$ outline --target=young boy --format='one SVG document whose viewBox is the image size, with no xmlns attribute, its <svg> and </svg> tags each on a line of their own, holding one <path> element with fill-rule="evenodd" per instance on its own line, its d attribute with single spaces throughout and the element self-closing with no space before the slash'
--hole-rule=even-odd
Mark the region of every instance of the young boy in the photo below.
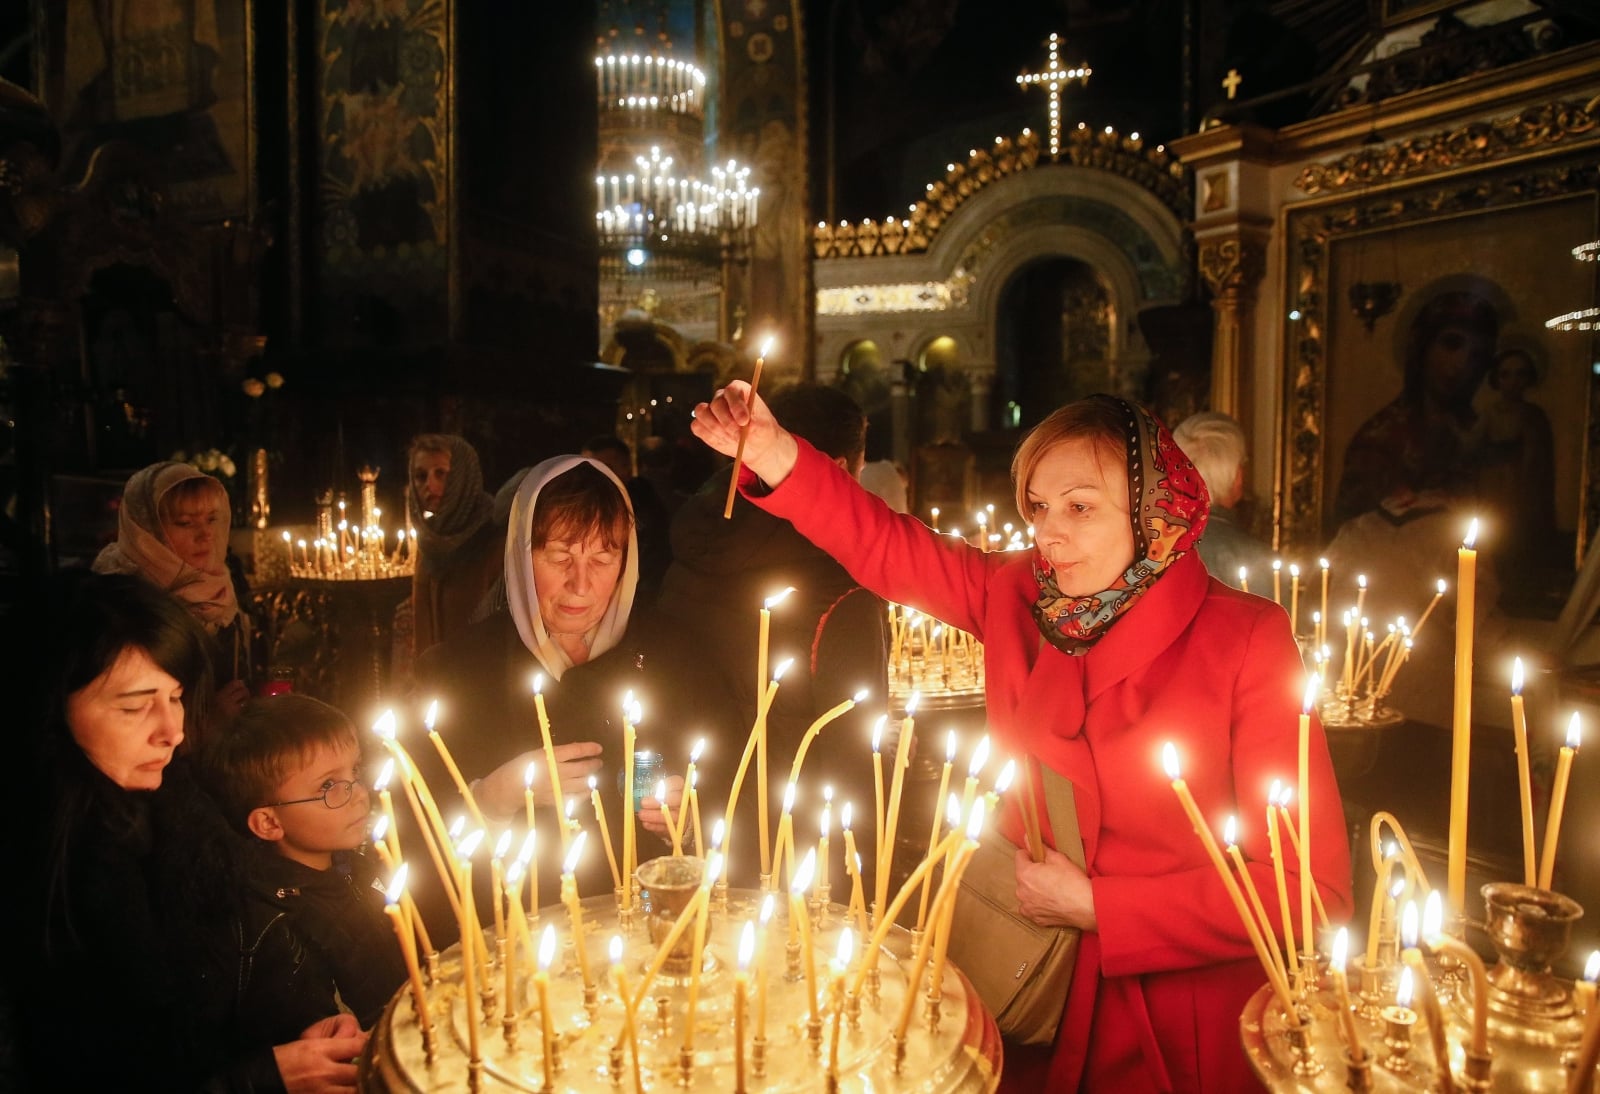
<svg viewBox="0 0 1600 1094">
<path fill-rule="evenodd" d="M 377 864 L 358 852 L 369 836 L 369 795 L 359 776 L 360 750 L 354 727 L 341 711 L 306 695 L 289 694 L 251 701 L 210 751 L 208 765 L 230 821 L 260 842 L 248 879 L 255 895 L 288 915 L 296 931 L 331 974 L 341 999 L 366 1029 L 373 1024 L 406 975 L 400 950 L 383 908 L 385 899 Z"/>
</svg>

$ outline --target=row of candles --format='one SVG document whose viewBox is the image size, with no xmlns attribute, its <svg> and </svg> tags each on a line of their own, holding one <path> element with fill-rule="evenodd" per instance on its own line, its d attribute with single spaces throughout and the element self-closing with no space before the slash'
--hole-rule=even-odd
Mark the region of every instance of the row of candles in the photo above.
<svg viewBox="0 0 1600 1094">
<path fill-rule="evenodd" d="M 971 634 L 943 623 L 925 613 L 892 602 L 888 607 L 890 642 L 889 668 L 895 684 L 890 689 L 897 693 L 938 690 L 968 691 L 981 689 L 984 681 L 983 645 Z"/>
<path fill-rule="evenodd" d="M 1318 675 L 1309 676 L 1298 726 L 1298 840 L 1285 806 L 1295 793 L 1276 782 L 1269 794 L 1267 820 L 1283 937 L 1277 935 L 1235 842 L 1236 822 L 1231 816 L 1226 827 L 1227 858 L 1181 777 L 1175 748 L 1170 742 L 1163 748 L 1163 766 L 1173 788 L 1227 890 L 1291 1030 L 1299 1030 L 1306 1019 L 1298 1004 L 1314 986 L 1317 961 L 1312 908 L 1318 901 L 1311 873 L 1308 789 L 1309 719 L 1323 685 Z M 1443 1088 L 1452 1090 L 1445 1029 L 1418 942 L 1420 938 L 1434 953 L 1447 955 L 1469 970 L 1473 995 L 1473 1036 L 1466 1058 L 1469 1075 L 1488 1078 L 1488 979 L 1482 960 L 1460 939 L 1465 892 L 1465 792 L 1471 700 L 1470 686 L 1476 561 L 1474 542 L 1479 526 L 1474 519 L 1458 552 L 1456 643 L 1456 706 L 1452 729 L 1452 789 L 1447 870 L 1449 905 L 1457 914 L 1451 934 L 1445 934 L 1442 897 L 1432 891 L 1419 936 L 1415 903 L 1409 901 L 1402 922 L 1400 959 L 1406 971 L 1396 1005 L 1381 1011 L 1390 1031 L 1391 1065 L 1400 1044 L 1409 1047 L 1409 1026 L 1417 1020 L 1409 1006 L 1413 989 L 1422 997 Z M 1514 661 L 1511 702 L 1522 814 L 1525 885 L 1550 889 L 1570 773 L 1582 730 L 1574 712 L 1558 761 L 1545 832 L 1545 845 L 1536 866 L 1521 659 Z M 1394 901 L 1408 882 L 1422 890 L 1428 886 L 1408 840 L 1393 817 L 1381 813 L 1374 823 L 1375 849 L 1379 823 L 1392 825 L 1398 838 L 1389 852 L 1374 855 L 1378 870 L 1367 942 L 1366 969 L 1376 969 L 1386 917 L 1392 921 Z M 1347 930 L 1341 927 L 1333 943 L 1330 970 L 1339 1005 L 1342 1037 L 1353 1066 L 1364 1066 L 1369 1057 L 1356 1024 L 1346 982 Z M 1301 943 L 1298 955 L 1277 827 L 1283 821 L 1299 854 Z M 1591 1006 L 1576 1077 L 1591 1076 L 1600 1053 L 1600 1009 Z M 1599 951 L 1588 962 L 1586 998 L 1592 998 L 1594 976 L 1600 973 Z M 1390 888 L 1389 877 L 1395 865 L 1404 865 L 1408 879 Z M 1319 907 L 1320 922 L 1327 927 L 1327 913 Z M 1417 628 L 1439 600 L 1436 596 Z"/>
<path fill-rule="evenodd" d="M 602 104 L 621 99 L 645 97 L 654 97 L 664 100 L 692 102 L 704 91 L 706 80 L 704 72 L 692 63 L 652 54 L 608 54 L 595 57 L 598 99 Z"/>
<path fill-rule="evenodd" d="M 766 778 L 758 777 L 762 887 L 768 894 L 759 923 L 746 923 L 741 938 L 735 1007 L 742 1079 L 744 1003 L 753 953 L 762 955 L 757 967 L 756 1045 L 765 1040 L 765 946 L 757 944 L 771 918 L 778 870 L 786 872 L 791 953 L 802 955 L 809 1003 L 807 1033 L 817 1044 L 824 1010 L 832 1011 L 834 1040 L 829 1067 L 837 1072 L 840 1015 L 858 1010 L 864 989 L 876 994 L 878 956 L 896 919 L 920 893 L 912 981 L 896 1025 L 896 1042 L 903 1047 L 915 999 L 927 975 L 930 1014 L 937 1020 L 956 887 L 984 824 L 1015 777 L 1015 763 L 1008 763 L 988 793 L 978 797 L 979 781 L 991 753 L 987 737 L 974 750 L 961 796 L 951 793 L 930 829 L 928 853 L 891 901 L 888 858 L 895 842 L 914 726 L 915 697 L 901 723 L 886 797 L 881 745 L 886 715 L 872 734 L 877 882 L 869 910 L 847 802 L 841 814 L 845 865 L 851 886 L 846 918 L 826 992 L 819 993 L 811 940 L 812 919 L 822 919 L 829 902 L 831 791 L 825 790 L 818 844 L 796 861 L 792 814 L 804 758 L 825 727 L 866 698 L 864 692 L 839 704 L 812 722 L 793 758 L 776 839 L 769 835 Z M 426 1052 L 431 1060 L 435 1049 L 425 979 L 437 979 L 437 956 L 404 886 L 405 871 L 388 783 L 396 772 L 461 928 L 463 986 L 471 1061 L 481 1062 L 480 1026 L 494 1009 L 495 965 L 499 967 L 508 1004 L 503 1025 L 508 1041 L 515 1037 L 514 987 L 518 945 L 533 969 L 529 979 L 539 994 L 547 1084 L 557 1056 L 547 996 L 549 971 L 556 947 L 553 923 L 535 949 L 528 922 L 539 915 L 538 877 L 532 863 L 538 845 L 533 792 L 537 764 L 525 776 L 526 833 L 517 857 L 508 860 L 514 834 L 503 831 L 490 856 L 496 948 L 493 959 L 472 898 L 472 857 L 485 842 L 487 822 L 437 728 L 436 703 L 424 716 L 423 725 L 476 827 L 464 833 L 465 817 L 447 827 L 418 768 L 397 737 L 395 717 L 387 712 L 374 727 L 392 759 L 375 784 L 382 814 L 373 838 L 379 854 L 395 872 L 388 909 L 407 961 L 409 983 Z M 694 941 L 683 1059 L 691 1058 L 705 924 L 713 894 L 725 905 L 727 881 L 720 875 L 731 833 L 720 818 L 712 828 L 710 863 L 697 892 L 658 949 L 642 982 L 630 993 L 620 961 L 622 939 L 612 939 L 613 974 L 625 1019 L 612 1059 L 620 1062 L 624 1043 L 633 1044 L 636 1011 L 673 948 L 689 930 Z M 588 835 L 575 821 L 575 801 L 562 795 L 540 678 L 534 678 L 534 701 L 563 852 L 561 891 L 590 1017 L 598 1005 L 598 985 L 588 962 L 575 875 Z M 638 859 L 632 774 L 641 710 L 631 694 L 624 699 L 624 764 L 622 852 L 616 855 L 596 781 L 590 779 L 589 800 L 611 870 L 620 923 L 631 924 Z M 766 769 L 766 718 L 787 665 L 785 661 L 770 674 L 730 793 L 726 815 L 732 818 L 752 757 Z M 690 753 L 679 810 L 663 810 L 674 855 L 681 853 L 686 833 L 701 831 L 696 766 L 705 747 L 702 739 Z M 760 669 L 765 679 L 771 604 L 761 609 Z M 950 734 L 939 794 L 944 801 L 955 759 L 955 737 Z M 856 933 L 871 937 L 857 956 Z M 654 792 L 664 802 L 668 787 L 662 782 Z M 639 1086 L 636 1046 L 632 1071 Z M 530 889 L 526 914 L 521 893 Z"/>
<path fill-rule="evenodd" d="M 647 228 L 653 231 L 712 232 L 753 227 L 757 220 L 760 189 L 750 185 L 750 169 L 730 159 L 725 166 L 712 167 L 710 183 L 694 178 L 679 178 L 672 175 L 672 157 L 661 157 L 659 147 L 654 147 L 651 160 L 641 156 L 635 158 L 640 174 L 595 176 L 597 206 L 596 223 L 604 235 L 635 234 Z"/>
<path fill-rule="evenodd" d="M 319 499 L 316 535 L 309 543 L 306 538 L 295 539 L 287 528 L 281 534 L 291 577 L 325 580 L 368 580 L 408 576 L 414 572 L 417 559 L 417 535 L 408 517 L 405 528 L 396 531 L 393 549 L 388 548 L 388 535 L 382 525 L 383 511 L 376 504 L 377 470 L 364 466 L 359 473 L 362 484 L 362 513 L 359 523 L 350 518 L 345 499 L 341 496 L 336 503 L 338 520 L 334 522 L 335 504 L 330 490 Z"/>
<path fill-rule="evenodd" d="M 988 503 L 973 512 L 972 518 L 977 530 L 970 539 L 959 527 L 954 526 L 947 530 L 941 528 L 942 509 L 936 505 L 930 508 L 930 526 L 935 530 L 962 540 L 985 551 L 1022 550 L 1032 545 L 1034 530 L 1030 524 L 1019 528 L 1011 522 L 997 523 L 994 503 Z"/>
</svg>

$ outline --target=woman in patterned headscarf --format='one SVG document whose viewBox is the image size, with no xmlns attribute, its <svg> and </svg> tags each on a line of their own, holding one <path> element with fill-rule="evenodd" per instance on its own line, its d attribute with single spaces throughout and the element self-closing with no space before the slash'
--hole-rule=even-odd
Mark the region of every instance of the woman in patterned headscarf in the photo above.
<svg viewBox="0 0 1600 1094">
<path fill-rule="evenodd" d="M 893 512 L 811 447 L 782 430 L 748 385 L 737 381 L 695 412 L 694 430 L 709 446 L 732 455 L 746 426 L 744 491 L 754 503 L 791 521 L 870 589 L 973 633 L 985 644 L 987 721 L 1002 752 L 1034 759 L 1072 782 L 1085 869 L 1054 848 L 1047 816 L 1040 819 L 1048 847 L 1042 864 L 1017 853 L 1017 894 L 1022 912 L 1043 925 L 1078 927 L 1083 932 L 1060 1032 L 1045 1054 L 1007 1046 L 1005 1086 L 1018 1090 L 1233 1091 L 1254 1085 L 1237 1033 L 1243 1003 L 1265 980 L 1241 921 L 1160 768 L 1161 744 L 1171 739 L 1185 760 L 1184 776 L 1204 815 L 1219 825 L 1228 813 L 1257 817 L 1273 778 L 1294 779 L 1303 671 L 1285 613 L 1272 602 L 1233 590 L 1208 576 L 1195 548 L 1210 506 L 1202 479 L 1160 422 L 1143 408 L 1113 396 L 1095 396 L 1058 409 L 1022 440 L 1012 465 L 1018 511 L 1035 532 L 1035 550 L 987 553 Z M 1321 729 L 1313 723 L 1311 759 L 1313 876 L 1335 921 L 1349 908 L 1350 876 L 1342 808 Z M 1239 841 L 1259 888 L 1274 885 L 1265 833 L 1247 824 Z M 1011 804 L 1001 828 L 1020 845 L 1021 818 Z"/>
</svg>

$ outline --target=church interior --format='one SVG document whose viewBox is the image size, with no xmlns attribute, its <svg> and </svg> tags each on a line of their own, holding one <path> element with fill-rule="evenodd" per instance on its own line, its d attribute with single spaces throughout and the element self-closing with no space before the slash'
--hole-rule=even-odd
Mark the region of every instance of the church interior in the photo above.
<svg viewBox="0 0 1600 1094">
<path fill-rule="evenodd" d="M 981 553 L 1033 550 L 1013 479 L 1018 444 L 1059 407 L 1105 392 L 1169 427 L 1207 481 L 1212 538 L 1224 523 L 1243 546 L 1205 558 L 1213 578 L 1287 613 L 1343 804 L 1353 953 L 1401 914 L 1384 906 L 1394 829 L 1419 899 L 1438 885 L 1469 949 L 1495 967 L 1476 996 L 1460 956 L 1435 969 L 1461 1090 L 1589 1090 L 1600 1040 L 1598 911 L 1570 921 L 1560 945 L 1511 973 L 1488 883 L 1513 882 L 1580 908 L 1600 909 L 1599 772 L 1578 734 L 1600 724 L 1600 11 L 1590 0 L 562 0 L 24 0 L 0 11 L 0 613 L 13 638 L 33 631 L 29 590 L 104 557 L 126 532 L 140 470 L 169 461 L 210 476 L 226 492 L 227 560 L 243 631 L 234 669 L 254 696 L 288 690 L 332 703 L 361 729 L 418 695 L 449 612 L 489 611 L 492 597 L 451 608 L 433 552 L 452 550 L 417 475 L 434 451 L 457 487 L 471 462 L 504 634 L 529 647 L 509 553 L 548 460 L 580 453 L 602 459 L 626 487 L 639 550 L 636 602 L 679 620 L 700 611 L 673 568 L 696 565 L 683 517 L 709 482 L 735 505 L 728 459 L 702 443 L 697 415 L 735 381 L 841 392 L 867 422 L 861 462 L 887 476 L 889 505 Z M 888 695 L 864 702 L 911 734 L 914 677 L 933 668 L 904 774 L 911 836 L 877 833 L 884 880 L 903 881 L 930 848 L 955 758 L 989 730 L 981 650 L 964 631 L 891 603 L 883 629 Z M 1373 937 L 1355 1005 L 1322 1004 L 1314 1038 L 1268 989 L 1288 970 L 1271 928 L 1245 1051 L 1268 1089 L 1350 1089 L 1420 1090 L 1449 1064 L 1360 1068 L 1334 1012 L 1384 1055 Z M 365 1089 L 401 1089 L 440 1064 L 410 1047 L 410 995 L 370 1042 Z M 877 1081 L 828 1070 L 828 1089 L 991 1090 L 1015 1070 L 1008 1064 Z M 620 1089 L 627 1072 L 569 1030 L 561 1089 Z M 1184 427 L 1226 421 L 1241 445 L 1221 484 L 1189 446 Z M 741 584 L 738 624 L 762 639 L 751 707 L 764 719 L 769 606 Z M 815 984 L 807 993 L 812 1051 L 838 1054 L 847 989 L 818 1016 Z M 538 1090 L 538 1021 L 524 1028 L 525 1082 L 488 1065 L 486 1087 Z M 701 1084 L 675 1044 L 639 1089 Z M 477 1024 L 498 1045 L 501 1025 L 473 1012 L 465 987 L 473 1090 L 479 1089 Z M 690 747 L 660 731 L 666 775 L 683 774 Z M 938 1057 L 938 1002 L 914 1031 Z M 731 778 L 743 737 L 705 771 Z M 720 991 L 733 992 L 732 924 L 726 944 Z M 845 907 L 850 863 L 840 860 L 831 893 Z M 1470 1036 L 1491 1007 L 1492 1053 Z"/>
</svg>

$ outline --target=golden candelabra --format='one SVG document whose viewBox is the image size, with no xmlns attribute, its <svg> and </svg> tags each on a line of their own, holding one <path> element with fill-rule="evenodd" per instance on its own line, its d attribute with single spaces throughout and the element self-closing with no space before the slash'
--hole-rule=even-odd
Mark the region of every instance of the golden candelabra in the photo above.
<svg viewBox="0 0 1600 1094">
<path fill-rule="evenodd" d="M 984 654 L 982 644 L 968 633 L 946 625 L 922 612 L 892 603 L 889 607 L 890 653 L 889 671 L 891 696 L 901 700 L 919 691 L 926 701 L 944 695 L 981 697 L 984 685 Z"/>
<path fill-rule="evenodd" d="M 317 495 L 318 512 L 315 538 L 293 541 L 289 530 L 282 533 L 292 578 L 304 580 L 335 581 L 368 581 L 411 576 L 415 569 L 417 553 L 416 531 L 408 525 L 394 533 L 394 548 L 388 548 L 388 534 L 382 524 L 382 510 L 377 506 L 376 486 L 379 470 L 365 465 L 359 471 L 361 510 L 359 524 L 348 514 L 346 500 L 341 493 L 336 502 L 331 488 Z"/>
</svg>

